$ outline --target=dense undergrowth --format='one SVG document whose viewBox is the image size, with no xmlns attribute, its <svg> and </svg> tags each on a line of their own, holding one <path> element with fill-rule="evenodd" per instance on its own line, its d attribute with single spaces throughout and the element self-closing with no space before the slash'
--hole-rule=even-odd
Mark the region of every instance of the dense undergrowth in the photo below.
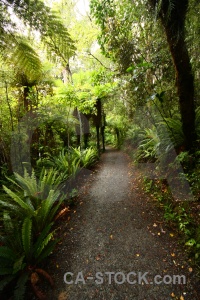
<svg viewBox="0 0 200 300">
<path fill-rule="evenodd" d="M 155 204 L 162 208 L 165 221 L 172 228 L 177 231 L 180 237 L 180 241 L 184 251 L 187 251 L 194 264 L 199 268 L 200 266 L 200 207 L 199 203 L 200 199 L 200 150 L 195 150 L 192 152 L 185 151 L 182 146 L 183 138 L 180 121 L 169 121 L 167 131 L 163 129 L 164 123 L 160 123 L 157 127 L 153 126 L 143 129 L 139 126 L 134 125 L 128 132 L 128 138 L 124 147 L 132 157 L 134 162 L 142 172 L 141 178 L 143 189 L 155 200 Z M 176 185 L 177 195 L 173 194 L 172 181 Z M 189 187 L 189 192 L 183 195 L 186 183 Z M 199 138 L 199 120 L 197 118 L 196 125 Z M 149 162 L 151 167 L 147 172 Z"/>
<path fill-rule="evenodd" d="M 13 299 L 23 299 L 26 291 L 27 283 L 31 286 L 39 299 L 44 299 L 46 295 L 38 288 L 39 277 L 44 277 L 50 284 L 53 288 L 53 281 L 49 274 L 41 267 L 54 249 L 58 241 L 55 236 L 56 230 L 56 221 L 65 213 L 69 211 L 70 205 L 73 201 L 73 196 L 76 195 L 76 189 L 71 185 L 71 181 L 76 178 L 82 169 L 91 167 L 98 159 L 97 149 L 92 148 L 81 150 L 77 148 L 62 149 L 58 156 L 41 159 L 37 162 L 37 168 L 29 172 L 25 167 L 23 176 L 15 172 L 13 176 L 3 179 L 3 191 L 0 197 L 0 289 L 1 299 L 8 299 L 13 296 Z"/>
</svg>

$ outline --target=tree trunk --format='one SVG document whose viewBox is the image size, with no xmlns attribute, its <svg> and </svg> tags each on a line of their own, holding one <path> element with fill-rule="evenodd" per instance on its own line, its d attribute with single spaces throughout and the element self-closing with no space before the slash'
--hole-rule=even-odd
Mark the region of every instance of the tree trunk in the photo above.
<svg viewBox="0 0 200 300">
<path fill-rule="evenodd" d="M 29 101 L 28 97 L 29 93 L 29 88 L 30 87 L 26 86 L 25 85 L 23 93 L 24 107 L 25 111 L 28 112 L 28 111 L 29 107 L 28 109 Z"/>
<path fill-rule="evenodd" d="M 105 150 L 105 126 L 102 126 L 101 128 L 102 142 L 102 148 L 104 152 Z"/>
<path fill-rule="evenodd" d="M 192 69 L 188 52 L 185 40 L 183 35 L 180 35 L 177 41 L 177 37 L 178 33 L 174 33 L 176 32 L 168 26 L 165 26 L 165 31 L 167 38 L 168 43 L 173 61 L 175 69 L 176 75 L 176 83 L 179 100 L 180 111 L 181 115 L 182 123 L 182 127 L 185 138 L 185 145 L 186 150 L 190 150 L 194 143 L 196 139 L 195 128 L 195 116 L 194 93 L 194 79 Z"/>
<path fill-rule="evenodd" d="M 160 19 L 164 28 L 175 69 L 176 75 L 176 84 L 178 93 L 180 110 L 182 122 L 182 127 L 185 139 L 184 146 L 186 150 L 191 150 L 193 147 L 196 140 L 195 125 L 195 116 L 194 93 L 194 79 L 186 42 L 185 41 L 185 20 L 188 7 L 188 0 L 173 0 L 173 7 L 170 5 L 172 0 L 164 0 L 160 1 L 156 0 L 149 0 L 150 5 L 155 9 L 159 9 L 158 16 Z"/>
<path fill-rule="evenodd" d="M 98 125 L 96 125 L 96 129 L 97 139 L 97 147 L 98 153 L 100 156 L 100 131 L 99 133 L 100 126 Z"/>
</svg>

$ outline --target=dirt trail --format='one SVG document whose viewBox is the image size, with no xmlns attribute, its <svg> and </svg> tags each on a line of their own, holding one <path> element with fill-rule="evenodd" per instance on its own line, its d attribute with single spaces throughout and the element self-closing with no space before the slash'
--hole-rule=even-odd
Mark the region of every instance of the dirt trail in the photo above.
<svg viewBox="0 0 200 300">
<path fill-rule="evenodd" d="M 180 299 L 196 300 L 200 299 L 197 293 L 197 279 L 194 283 L 195 277 L 189 265 L 185 261 L 177 242 L 177 238 L 163 225 L 159 211 L 140 190 L 135 179 L 136 171 L 129 165 L 130 161 L 126 155 L 120 151 L 108 150 L 102 156 L 100 166 L 90 186 L 88 194 L 81 196 L 81 204 L 77 208 L 76 213 L 72 214 L 70 222 L 63 225 L 62 234 L 65 238 L 54 258 L 54 263 L 58 267 L 53 275 L 56 280 L 56 287 L 54 293 L 50 292 L 48 298 L 53 300 L 57 299 L 84 300 L 90 299 L 107 300 L 157 300 Z M 186 275 L 186 284 L 175 284 L 169 283 L 174 275 Z M 67 282 L 73 280 L 73 284 L 64 284 L 63 277 L 66 272 L 74 273 L 73 278 L 66 277 Z M 167 283 L 154 284 L 154 275 L 160 275 L 158 279 L 159 283 L 164 276 Z M 95 275 L 99 271 L 103 276 L 98 280 L 100 284 L 95 283 Z M 121 283 L 126 275 L 129 274 L 129 282 Z M 111 276 L 105 272 L 114 272 Z M 78 275 L 79 282 L 75 284 Z M 128 273 L 135 272 L 136 276 Z M 146 276 L 141 277 L 147 271 Z M 131 285 L 134 280 L 138 281 Z M 117 276 L 118 271 L 122 273 Z"/>
</svg>

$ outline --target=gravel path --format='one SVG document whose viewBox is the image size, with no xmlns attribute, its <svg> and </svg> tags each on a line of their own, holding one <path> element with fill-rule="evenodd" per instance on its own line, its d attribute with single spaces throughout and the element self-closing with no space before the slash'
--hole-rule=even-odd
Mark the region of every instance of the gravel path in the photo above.
<svg viewBox="0 0 200 300">
<path fill-rule="evenodd" d="M 63 241 L 54 257 L 53 263 L 57 268 L 50 267 L 51 273 L 55 279 L 56 285 L 54 292 L 49 292 L 48 299 L 71 300 L 97 299 L 102 300 L 166 300 L 170 299 L 189 300 L 196 300 L 200 299 L 198 295 L 199 286 L 198 281 L 191 267 L 184 256 L 178 244 L 176 235 L 164 226 L 160 210 L 154 206 L 147 196 L 143 194 L 137 183 L 136 176 L 138 172 L 129 165 L 130 161 L 126 154 L 120 151 L 108 150 L 102 156 L 98 171 L 90 177 L 95 177 L 89 184 L 89 191 L 81 196 L 80 203 L 72 214 L 70 221 L 63 224 L 61 229 Z M 170 283 L 174 275 L 185 275 L 186 284 L 177 284 Z M 63 279 L 64 273 L 72 272 L 74 277 L 66 276 L 66 281 L 74 281 L 70 284 L 66 284 Z M 156 274 L 161 276 L 157 278 L 160 283 L 163 278 L 167 283 L 155 284 L 154 279 Z M 94 277 L 99 272 L 99 278 Z"/>
</svg>

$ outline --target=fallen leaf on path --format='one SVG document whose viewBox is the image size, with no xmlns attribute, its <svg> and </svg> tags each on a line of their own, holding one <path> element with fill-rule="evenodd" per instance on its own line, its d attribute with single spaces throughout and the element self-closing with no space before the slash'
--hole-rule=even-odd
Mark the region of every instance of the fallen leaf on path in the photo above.
<svg viewBox="0 0 200 300">
<path fill-rule="evenodd" d="M 177 266 L 176 262 L 177 261 L 173 260 L 174 265 Z"/>
<path fill-rule="evenodd" d="M 67 292 L 60 292 L 62 293 L 58 296 L 58 300 L 67 300 Z"/>
<path fill-rule="evenodd" d="M 165 232 L 160 224 L 161 231 L 162 233 L 166 233 L 166 230 Z"/>
<path fill-rule="evenodd" d="M 173 293 L 171 293 L 171 297 L 173 297 L 174 299 L 175 295 L 174 293 Z"/>
<path fill-rule="evenodd" d="M 113 235 L 110 235 L 110 239 L 113 239 Z"/>
<path fill-rule="evenodd" d="M 190 272 L 194 271 L 193 270 L 190 266 L 189 271 Z"/>
</svg>

